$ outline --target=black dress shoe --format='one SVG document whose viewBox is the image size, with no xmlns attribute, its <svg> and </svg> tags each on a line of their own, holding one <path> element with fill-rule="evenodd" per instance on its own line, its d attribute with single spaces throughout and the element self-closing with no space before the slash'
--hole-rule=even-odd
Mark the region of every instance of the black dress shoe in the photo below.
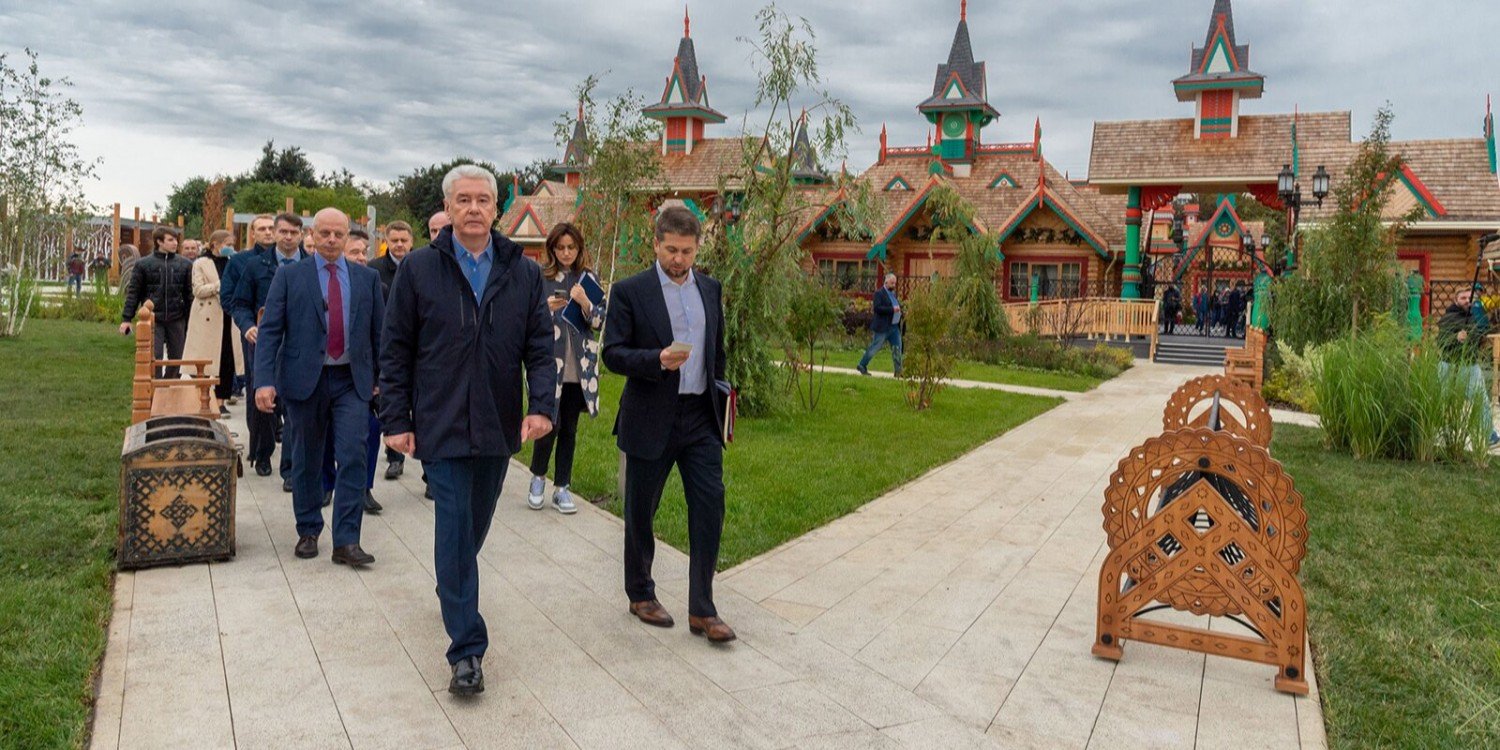
<svg viewBox="0 0 1500 750">
<path fill-rule="evenodd" d="M 293 485 L 291 479 L 283 479 L 282 489 L 284 493 L 289 493 L 293 492 Z"/>
<path fill-rule="evenodd" d="M 387 480 L 394 480 L 402 476 L 404 469 L 404 460 L 389 461 L 384 477 Z"/>
<path fill-rule="evenodd" d="M 257 475 L 263 477 L 270 476 L 272 472 L 272 469 L 268 461 L 263 460 L 261 461 L 255 462 L 255 471 Z"/>
<path fill-rule="evenodd" d="M 300 536 L 294 550 L 295 557 L 306 559 L 315 558 L 318 554 L 318 536 Z"/>
<path fill-rule="evenodd" d="M 375 561 L 374 557 L 362 550 L 357 543 L 336 548 L 332 555 L 332 561 L 337 564 L 346 565 L 357 567 L 369 565 Z"/>
<path fill-rule="evenodd" d="M 324 507 L 329 507 L 332 503 L 334 495 L 334 492 L 331 490 L 325 492 L 322 505 Z"/>
<path fill-rule="evenodd" d="M 364 500 L 364 512 L 371 514 L 378 514 L 383 510 L 383 506 L 374 499 L 372 492 L 367 491 Z"/>
<path fill-rule="evenodd" d="M 481 657 L 471 656 L 462 659 L 452 665 L 452 676 L 448 690 L 452 693 L 458 695 L 475 695 L 484 692 L 484 680 L 481 663 Z"/>
</svg>

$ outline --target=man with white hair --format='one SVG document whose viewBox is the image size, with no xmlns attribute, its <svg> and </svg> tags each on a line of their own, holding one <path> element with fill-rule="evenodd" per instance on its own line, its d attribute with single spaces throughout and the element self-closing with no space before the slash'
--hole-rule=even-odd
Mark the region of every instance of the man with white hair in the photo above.
<svg viewBox="0 0 1500 750">
<path fill-rule="evenodd" d="M 898 377 L 903 373 L 903 345 L 901 333 L 902 310 L 900 302 L 896 294 L 897 277 L 894 273 L 885 275 L 883 287 L 876 291 L 872 299 L 873 316 L 870 325 L 873 339 L 856 367 L 861 374 L 869 376 L 868 365 L 880 348 L 889 342 L 892 354 L 894 374 Z"/>
<path fill-rule="evenodd" d="M 315 558 L 323 526 L 321 477 L 326 431 L 332 429 L 337 475 L 333 506 L 333 563 L 361 567 L 375 561 L 359 544 L 365 502 L 367 462 L 365 447 L 370 402 L 376 393 L 377 364 L 384 307 L 378 273 L 360 264 L 347 262 L 344 253 L 350 218 L 334 207 L 317 212 L 310 235 L 316 254 L 277 271 L 270 285 L 256 343 L 256 371 L 269 376 L 256 381 L 255 406 L 261 413 L 273 413 L 280 394 L 286 411 L 286 429 L 291 437 L 283 442 L 283 451 L 291 453 L 290 477 L 298 538 L 294 551 L 298 558 Z"/>
<path fill-rule="evenodd" d="M 474 165 L 460 165 L 443 178 L 444 208 L 453 223 L 437 232 L 429 246 L 410 252 L 392 286 L 381 351 L 381 419 L 388 446 L 423 461 L 435 510 L 435 572 L 443 622 L 451 643 L 446 655 L 452 671 L 449 692 L 461 695 L 475 695 L 485 689 L 481 664 L 488 643 L 486 627 L 478 609 L 478 555 L 490 525 L 510 458 L 527 442 L 549 433 L 556 392 L 552 317 L 547 308 L 540 267 L 524 257 L 521 247 L 493 229 L 498 213 L 498 183 L 493 173 Z"/>
</svg>

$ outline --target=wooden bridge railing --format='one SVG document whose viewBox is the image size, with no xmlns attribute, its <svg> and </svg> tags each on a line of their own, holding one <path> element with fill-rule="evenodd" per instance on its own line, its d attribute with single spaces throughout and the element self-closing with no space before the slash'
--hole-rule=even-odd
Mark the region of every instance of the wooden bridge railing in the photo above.
<svg viewBox="0 0 1500 750">
<path fill-rule="evenodd" d="M 1014 331 L 1031 331 L 1042 337 L 1101 339 L 1150 337 L 1153 357 L 1157 341 L 1158 321 L 1158 303 L 1153 300 L 1143 300 L 1090 297 L 1047 300 L 1034 303 L 1009 303 L 1002 306 Z"/>
</svg>

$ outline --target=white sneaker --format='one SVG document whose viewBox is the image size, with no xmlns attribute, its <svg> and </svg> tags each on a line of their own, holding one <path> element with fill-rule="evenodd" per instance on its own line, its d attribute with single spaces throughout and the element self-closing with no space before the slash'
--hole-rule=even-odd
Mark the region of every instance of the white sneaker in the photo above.
<svg viewBox="0 0 1500 750">
<path fill-rule="evenodd" d="M 544 499 L 545 481 L 544 477 L 538 476 L 533 476 L 530 483 L 527 501 L 529 508 L 533 510 L 541 510 L 544 506 Z"/>
<path fill-rule="evenodd" d="M 577 508 L 572 498 L 568 487 L 558 487 L 553 498 L 554 507 L 562 514 L 573 514 L 577 512 Z"/>
</svg>

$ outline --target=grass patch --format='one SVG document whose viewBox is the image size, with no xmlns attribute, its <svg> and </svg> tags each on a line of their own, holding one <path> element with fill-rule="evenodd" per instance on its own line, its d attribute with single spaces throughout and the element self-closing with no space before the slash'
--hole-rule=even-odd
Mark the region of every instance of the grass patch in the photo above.
<svg viewBox="0 0 1500 750">
<path fill-rule="evenodd" d="M 956 379 L 1001 384 L 1025 386 L 1073 392 L 1082 392 L 1090 390 L 1102 383 L 1102 379 L 1080 374 L 983 363 L 970 360 L 960 360 L 952 376 Z M 828 349 L 827 366 L 851 369 L 855 368 L 863 354 L 864 349 L 852 350 Z M 888 373 L 892 371 L 892 363 L 888 348 L 884 348 L 872 361 L 869 367 L 871 371 Z M 821 361 L 821 350 L 818 356 Z"/>
<path fill-rule="evenodd" d="M 128 422 L 133 341 L 106 325 L 32 319 L 20 339 L 0 339 L 0 368 L 8 385 L 0 389 L 0 591 L 0 738 L 6 747 L 44 748 L 82 746 L 93 698 L 92 676 L 105 646 L 105 628 L 110 610 L 122 430 Z"/>
<path fill-rule="evenodd" d="M 1500 564 L 1495 552 L 1500 533 L 1500 470 L 1376 460 L 1358 462 L 1346 454 L 1325 451 L 1320 430 L 1278 425 L 1273 454 L 1288 468 L 1305 498 L 1310 519 L 1310 543 L 1302 574 L 1309 601 L 1311 637 L 1331 747 L 1500 747 Z"/>
<path fill-rule="evenodd" d="M 719 565 L 724 570 L 834 520 L 934 467 L 950 461 L 1060 403 L 1061 400 L 992 391 L 949 389 L 939 395 L 933 407 L 919 414 L 905 405 L 903 384 L 894 381 L 829 374 L 817 412 L 794 411 L 775 417 L 739 421 L 735 441 L 725 454 L 726 520 Z M 572 490 L 620 514 L 622 501 L 617 495 L 618 455 L 611 429 L 624 378 L 608 375 L 601 379 L 601 413 L 595 421 L 582 416 Z M 657 536 L 677 548 L 687 551 L 686 509 L 676 470 L 667 484 L 655 527 Z M 529 462 L 530 446 L 519 459 Z"/>
</svg>

